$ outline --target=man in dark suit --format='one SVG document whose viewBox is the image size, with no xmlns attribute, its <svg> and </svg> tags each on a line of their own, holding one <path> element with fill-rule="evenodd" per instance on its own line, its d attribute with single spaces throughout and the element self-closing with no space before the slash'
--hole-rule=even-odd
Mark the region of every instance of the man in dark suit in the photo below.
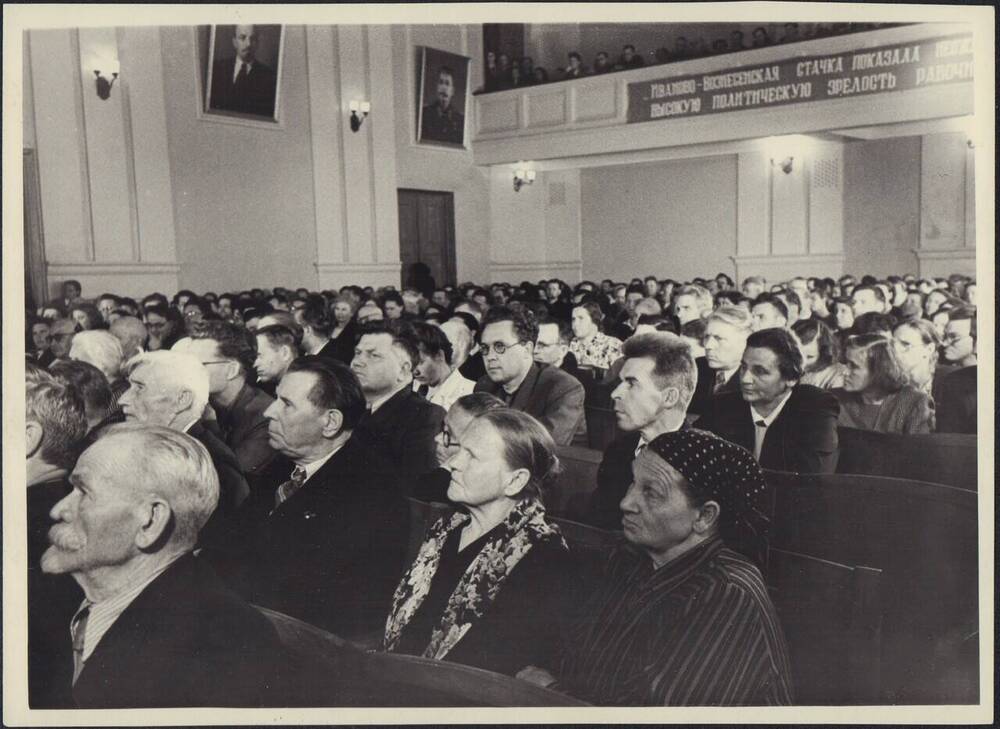
<svg viewBox="0 0 1000 729">
<path fill-rule="evenodd" d="M 400 484 L 408 494 L 414 479 L 438 467 L 434 437 L 440 432 L 445 415 L 444 409 L 431 403 L 412 389 L 413 373 L 420 361 L 418 343 L 408 323 L 399 320 L 391 322 L 374 321 L 364 324 L 350 368 L 358 379 L 367 404 L 367 413 L 361 418 L 356 434 L 359 439 L 378 451 L 393 465 L 396 472 L 406 479 Z"/>
<path fill-rule="evenodd" d="M 84 403 L 73 386 L 38 373 L 38 382 L 29 383 L 26 389 L 25 433 L 27 489 L 28 629 L 28 698 L 31 709 L 71 708 L 73 704 L 69 691 L 72 660 L 71 648 L 66 638 L 66 628 L 82 597 L 79 587 L 70 576 L 43 574 L 40 564 L 42 555 L 49 545 L 48 533 L 53 523 L 50 515 L 51 509 L 73 489 L 66 478 L 74 465 L 87 429 Z"/>
<path fill-rule="evenodd" d="M 250 546 L 245 564 L 230 578 L 252 602 L 284 612 L 343 636 L 364 635 L 383 626 L 402 568 L 408 536 L 408 508 L 388 471 L 387 453 L 362 441 L 354 431 L 365 412 L 365 402 L 358 379 L 343 364 L 308 355 L 296 361 L 278 386 L 278 398 L 266 412 L 272 446 L 295 464 L 269 502 L 255 501 L 248 503 L 245 538 Z"/>
<path fill-rule="evenodd" d="M 715 395 L 707 414 L 697 421 L 696 426 L 714 433 L 751 451 L 764 469 L 804 473 L 834 473 L 838 451 L 837 423 L 839 404 L 829 392 L 807 385 L 797 384 L 803 373 L 803 360 L 797 341 L 791 333 L 781 328 L 767 328 L 753 333 L 748 337 L 739 375 L 740 392 Z"/>
<path fill-rule="evenodd" d="M 464 116 L 453 104 L 455 92 L 455 73 L 449 66 L 441 66 L 438 71 L 436 87 L 436 102 L 423 107 L 421 119 L 421 140 L 441 142 L 461 145 L 464 141 Z"/>
<path fill-rule="evenodd" d="M 203 543 L 231 549 L 236 548 L 230 536 L 236 512 L 249 493 L 249 487 L 235 455 L 225 443 L 201 422 L 209 398 L 209 375 L 207 369 L 196 356 L 188 352 L 162 350 L 142 354 L 130 361 L 129 387 L 120 400 L 126 420 L 163 426 L 191 435 L 207 448 L 218 475 L 220 487 L 218 504 L 209 523 L 201 530 Z"/>
<path fill-rule="evenodd" d="M 698 370 L 698 385 L 690 407 L 692 414 L 702 415 L 708 410 L 713 395 L 728 392 L 739 392 L 739 382 L 738 373 L 747 338 L 752 330 L 753 318 L 749 311 L 743 307 L 723 305 L 706 317 L 705 333 L 702 340 L 705 356 L 695 359 Z"/>
<path fill-rule="evenodd" d="M 199 358 L 209 375 L 209 401 L 216 414 L 220 437 L 233 452 L 243 473 L 248 476 L 261 472 L 277 455 L 268 443 L 267 422 L 262 414 L 273 401 L 272 397 L 247 382 L 257 354 L 253 335 L 238 325 L 221 321 L 206 321 L 194 331 L 185 351 Z"/>
<path fill-rule="evenodd" d="M 558 368 L 582 382 L 581 376 L 576 357 L 569 349 L 569 344 L 572 338 L 572 330 L 567 322 L 550 316 L 538 319 L 538 334 L 534 349 L 533 358 L 536 363 L 551 365 Z"/>
<path fill-rule="evenodd" d="M 550 431 L 557 445 L 586 445 L 587 433 L 584 406 L 585 394 L 582 383 L 554 366 L 534 362 L 533 355 L 538 333 L 538 326 L 533 314 L 525 307 L 493 306 L 484 317 L 480 347 L 487 374 L 476 383 L 475 391 L 493 394 L 503 400 L 511 407 L 534 416 Z"/>
<path fill-rule="evenodd" d="M 42 569 L 49 574 L 72 574 L 86 596 L 67 627 L 72 638 L 72 696 L 78 708 L 124 708 L 276 705 L 281 699 L 272 693 L 284 671 L 281 645 L 269 621 L 222 585 L 213 571 L 191 552 L 218 499 L 218 479 L 206 449 L 191 437 L 165 427 L 135 423 L 113 425 L 80 458 L 70 478 L 74 489 L 51 510 L 57 522 L 48 533 L 51 545 L 42 557 Z"/>
<path fill-rule="evenodd" d="M 259 40 L 256 27 L 252 25 L 236 25 L 232 41 L 236 54 L 235 58 L 222 58 L 214 62 L 211 93 L 211 108 L 269 117 L 274 117 L 275 111 L 277 77 L 274 70 L 256 59 Z"/>
<path fill-rule="evenodd" d="M 663 433 L 679 430 L 685 426 L 685 415 L 695 391 L 698 374 L 690 348 L 682 339 L 668 332 L 652 332 L 634 335 L 625 341 L 623 348 L 624 362 L 619 375 L 620 383 L 611 394 L 617 425 L 624 432 L 607 447 L 597 473 L 597 486 L 592 495 L 587 522 L 604 529 L 620 529 L 622 513 L 619 505 L 633 480 L 632 465 L 634 459 L 648 443 Z"/>
</svg>

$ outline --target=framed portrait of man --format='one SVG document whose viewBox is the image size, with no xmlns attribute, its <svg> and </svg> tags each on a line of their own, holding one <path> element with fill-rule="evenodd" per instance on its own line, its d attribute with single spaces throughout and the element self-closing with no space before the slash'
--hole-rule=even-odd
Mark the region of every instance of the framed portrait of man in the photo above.
<svg viewBox="0 0 1000 729">
<path fill-rule="evenodd" d="M 276 122 L 278 117 L 280 86 L 280 69 L 284 30 L 282 25 L 218 25 L 210 27 L 205 106 L 206 113 L 217 114 Z"/>
<path fill-rule="evenodd" d="M 465 147 L 465 136 L 466 103 L 468 98 L 469 58 L 439 50 L 423 47 L 420 50 L 420 97 L 418 106 L 417 139 L 419 143 Z"/>
</svg>

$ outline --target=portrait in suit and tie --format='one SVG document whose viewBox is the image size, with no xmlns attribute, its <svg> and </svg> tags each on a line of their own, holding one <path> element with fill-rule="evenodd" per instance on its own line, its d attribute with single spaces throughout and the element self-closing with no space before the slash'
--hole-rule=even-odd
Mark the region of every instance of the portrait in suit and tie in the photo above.
<svg viewBox="0 0 1000 729">
<path fill-rule="evenodd" d="M 207 88 L 206 111 L 245 115 L 275 121 L 277 116 L 280 71 L 279 67 L 284 27 L 277 25 L 218 25 L 211 28 Z"/>
</svg>

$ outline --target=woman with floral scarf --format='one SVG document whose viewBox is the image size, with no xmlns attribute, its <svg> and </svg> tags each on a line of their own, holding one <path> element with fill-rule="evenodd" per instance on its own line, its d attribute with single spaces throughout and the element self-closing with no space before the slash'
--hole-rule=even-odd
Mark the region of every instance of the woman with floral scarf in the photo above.
<svg viewBox="0 0 1000 729">
<path fill-rule="evenodd" d="M 512 675 L 528 664 L 546 664 L 557 648 L 574 599 L 573 569 L 566 544 L 557 527 L 547 520 L 540 494 L 559 472 L 554 443 L 548 431 L 530 415 L 504 408 L 487 412 L 474 419 L 460 435 L 460 449 L 445 465 L 452 472 L 447 498 L 464 508 L 442 518 L 429 529 L 417 556 L 396 589 L 384 636 L 384 650 L 452 661 Z"/>
</svg>

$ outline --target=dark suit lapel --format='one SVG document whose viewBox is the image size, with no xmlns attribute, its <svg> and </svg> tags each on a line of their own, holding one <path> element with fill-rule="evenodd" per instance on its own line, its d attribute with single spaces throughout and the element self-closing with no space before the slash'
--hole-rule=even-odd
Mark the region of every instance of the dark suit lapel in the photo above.
<svg viewBox="0 0 1000 729">
<path fill-rule="evenodd" d="M 541 374 L 541 369 L 538 365 L 533 363 L 525 378 L 516 392 L 511 404 L 511 408 L 525 412 L 530 412 L 531 404 L 542 405 L 534 402 L 534 392 Z"/>
</svg>

